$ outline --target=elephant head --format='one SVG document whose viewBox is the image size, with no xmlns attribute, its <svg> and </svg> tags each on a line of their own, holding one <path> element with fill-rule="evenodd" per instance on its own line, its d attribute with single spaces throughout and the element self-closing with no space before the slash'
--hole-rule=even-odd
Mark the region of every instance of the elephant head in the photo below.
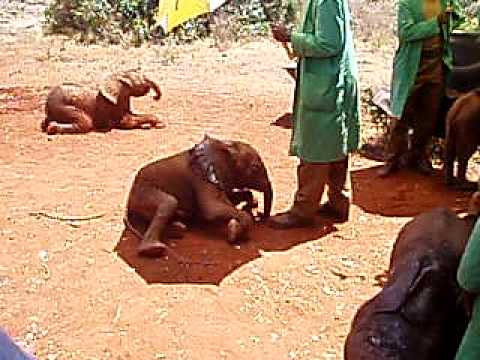
<svg viewBox="0 0 480 360">
<path fill-rule="evenodd" d="M 407 258 L 396 266 L 389 280 L 381 292 L 362 306 L 356 314 L 345 345 L 345 360 L 362 359 L 368 360 L 399 359 L 450 359 L 454 357 L 466 324 L 462 309 L 458 301 L 459 289 L 455 282 L 455 267 L 450 258 L 434 249 L 431 253 Z"/>
<path fill-rule="evenodd" d="M 197 164 L 210 182 L 215 183 L 225 190 L 242 189 L 256 190 L 264 194 L 264 217 L 270 216 L 273 198 L 273 192 L 271 183 L 269 179 L 267 170 L 259 154 L 251 145 L 238 141 L 222 141 L 205 135 L 203 141 L 195 146 L 193 150 L 192 161 Z"/>
<path fill-rule="evenodd" d="M 383 290 L 379 295 L 377 299 L 379 305 L 376 310 L 380 311 L 390 312 L 401 311 L 404 317 L 409 320 L 412 324 L 432 321 L 432 317 L 438 317 L 442 311 L 454 305 L 457 291 L 454 279 L 455 260 L 450 257 L 439 254 L 427 254 L 419 258 L 409 259 L 399 264 L 395 267 L 390 279 Z"/>
<path fill-rule="evenodd" d="M 111 75 L 107 80 L 100 88 L 99 93 L 113 104 L 118 105 L 123 102 L 127 104 L 131 96 L 136 97 L 140 97 L 145 95 L 152 89 L 155 93 L 154 99 L 159 100 L 162 95 L 160 88 L 157 84 L 146 76 L 139 72 L 134 70 L 131 70 Z"/>
</svg>

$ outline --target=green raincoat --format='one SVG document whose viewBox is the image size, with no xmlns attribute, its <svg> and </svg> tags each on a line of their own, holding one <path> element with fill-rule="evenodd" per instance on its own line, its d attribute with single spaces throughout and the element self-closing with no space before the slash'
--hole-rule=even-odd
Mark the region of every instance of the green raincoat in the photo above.
<svg viewBox="0 0 480 360">
<path fill-rule="evenodd" d="M 308 0 L 303 22 L 298 31 L 292 34 L 292 44 L 294 51 L 299 58 L 297 83 L 294 104 L 294 122 L 290 153 L 307 162 L 329 162 L 344 159 L 348 153 L 359 148 L 359 96 L 357 86 L 357 69 L 347 0 Z"/>
<path fill-rule="evenodd" d="M 440 27 L 436 18 L 426 20 L 424 16 L 422 0 L 400 0 L 398 6 L 398 25 L 397 34 L 399 41 L 399 46 L 394 58 L 392 82 L 391 87 L 391 110 L 394 116 L 400 117 L 401 116 L 408 97 L 413 87 L 419 67 L 423 42 L 426 39 L 441 34 L 444 40 L 443 61 L 448 71 L 451 69 L 453 64 L 453 59 L 451 46 L 449 42 L 449 35 L 454 27 L 458 26 L 462 20 L 458 5 L 457 0 L 440 0 L 442 13 L 446 8 L 449 3 L 453 8 L 454 12 L 448 25 Z"/>
<path fill-rule="evenodd" d="M 455 360 L 476 360 L 480 359 L 480 275 L 480 220 L 477 220 L 474 228 L 459 266 L 457 277 L 460 286 L 468 292 L 477 295 L 475 300 L 471 319 L 468 327 L 456 356 Z"/>
</svg>

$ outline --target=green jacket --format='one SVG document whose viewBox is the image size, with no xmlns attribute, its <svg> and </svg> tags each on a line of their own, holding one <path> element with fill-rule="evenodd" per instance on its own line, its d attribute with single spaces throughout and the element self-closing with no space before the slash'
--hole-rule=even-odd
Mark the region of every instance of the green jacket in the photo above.
<svg viewBox="0 0 480 360">
<path fill-rule="evenodd" d="M 348 153 L 358 148 L 360 120 L 359 115 L 359 95 L 357 87 L 357 69 L 347 0 L 308 0 L 303 23 L 297 32 L 292 34 L 292 46 L 299 59 L 297 83 L 294 104 L 294 122 L 290 153 L 308 162 L 329 162 L 344 159 Z"/>
<path fill-rule="evenodd" d="M 462 20 L 457 0 L 440 0 L 442 11 L 446 9 L 448 2 L 454 8 L 454 12 L 448 25 L 440 26 L 435 18 L 429 20 L 425 20 L 423 10 L 423 0 L 399 0 L 397 19 L 398 25 L 397 34 L 399 41 L 399 46 L 394 57 L 393 72 L 391 88 L 391 111 L 397 118 L 401 116 L 408 97 L 414 85 L 420 62 L 422 46 L 425 39 L 441 34 L 445 40 L 444 47 L 443 60 L 447 70 L 451 69 L 453 62 L 452 50 L 449 41 L 449 36 L 453 28 L 457 27 Z"/>
<path fill-rule="evenodd" d="M 480 359 L 480 295 L 480 267 L 480 220 L 477 220 L 460 263 L 457 275 L 457 279 L 461 287 L 470 293 L 477 294 L 475 300 L 470 323 L 457 353 L 456 360 L 475 360 Z"/>
</svg>

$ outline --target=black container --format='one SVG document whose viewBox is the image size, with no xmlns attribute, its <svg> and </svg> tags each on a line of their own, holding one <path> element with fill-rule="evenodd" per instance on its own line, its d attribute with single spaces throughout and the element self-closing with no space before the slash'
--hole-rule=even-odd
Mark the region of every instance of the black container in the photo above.
<svg viewBox="0 0 480 360">
<path fill-rule="evenodd" d="M 454 59 L 454 66 L 466 66 L 478 63 L 480 63 L 480 32 L 455 32 L 451 34 L 450 40 L 452 47 Z"/>
</svg>

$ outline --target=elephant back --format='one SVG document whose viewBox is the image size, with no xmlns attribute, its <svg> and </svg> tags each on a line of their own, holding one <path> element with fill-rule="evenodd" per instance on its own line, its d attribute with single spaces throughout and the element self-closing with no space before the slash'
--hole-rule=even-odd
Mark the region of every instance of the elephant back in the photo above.
<svg viewBox="0 0 480 360">
<path fill-rule="evenodd" d="M 57 88 L 59 89 L 58 93 L 53 90 L 51 91 L 53 95 L 54 91 L 57 98 L 61 97 L 61 102 L 65 105 L 73 106 L 86 112 L 93 115 L 95 107 L 95 99 L 96 91 L 93 89 L 87 87 L 72 83 L 66 83 Z"/>
</svg>

